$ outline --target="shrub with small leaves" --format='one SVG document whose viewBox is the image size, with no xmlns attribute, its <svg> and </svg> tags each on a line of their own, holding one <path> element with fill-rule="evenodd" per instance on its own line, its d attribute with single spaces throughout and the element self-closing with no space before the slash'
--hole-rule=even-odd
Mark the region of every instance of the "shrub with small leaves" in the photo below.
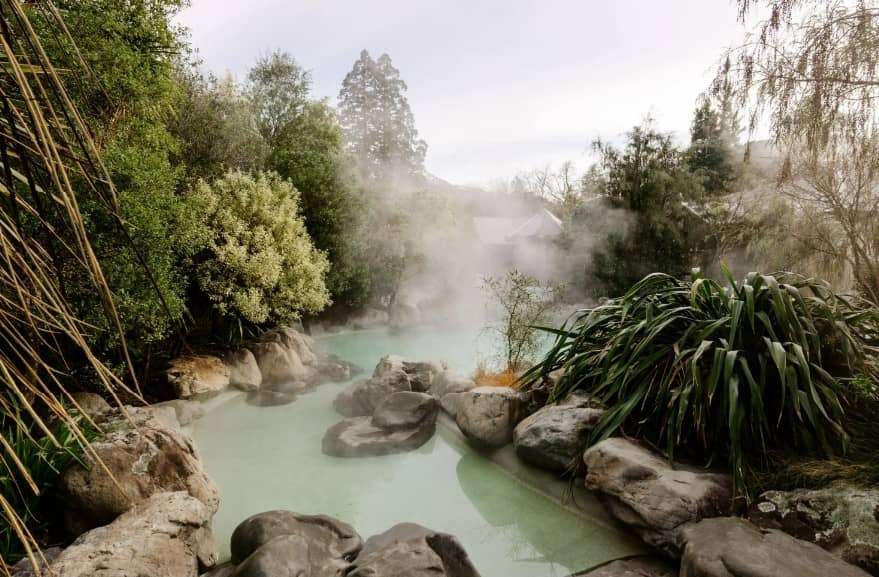
<svg viewBox="0 0 879 577">
<path fill-rule="evenodd" d="M 302 312 L 317 313 L 329 304 L 329 294 L 324 280 L 329 266 L 326 256 L 315 248 L 299 214 L 299 193 L 289 182 L 282 180 L 275 172 L 261 173 L 254 176 L 239 172 L 232 172 L 210 184 L 199 182 L 190 198 L 193 209 L 198 211 L 209 230 L 206 257 L 196 265 L 196 276 L 199 286 L 221 314 L 258 324 L 271 322 L 284 323 L 298 319 Z"/>
</svg>

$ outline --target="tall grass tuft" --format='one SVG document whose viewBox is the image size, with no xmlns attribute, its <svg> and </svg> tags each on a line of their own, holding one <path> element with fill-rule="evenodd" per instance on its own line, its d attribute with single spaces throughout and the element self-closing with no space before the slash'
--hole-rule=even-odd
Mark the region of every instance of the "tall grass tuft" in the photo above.
<svg viewBox="0 0 879 577">
<path fill-rule="evenodd" d="M 726 272 L 728 284 L 724 286 L 695 272 L 689 282 L 663 274 L 648 275 L 623 296 L 575 313 L 560 329 L 545 329 L 557 335 L 556 342 L 545 358 L 522 378 L 531 384 L 560 368 L 565 372 L 551 392 L 550 401 L 561 398 L 578 388 L 600 397 L 609 409 L 591 434 L 590 445 L 621 431 L 643 437 L 663 449 L 670 459 L 683 452 L 707 465 L 724 463 L 732 476 L 737 494 L 748 495 L 748 481 L 755 472 L 769 470 L 771 453 L 831 456 L 844 453 L 849 440 L 845 416 L 855 376 L 875 380 L 877 371 L 872 361 L 879 335 L 879 312 L 871 302 L 834 293 L 825 283 L 789 274 L 767 275 L 752 273 L 738 283 Z"/>
<path fill-rule="evenodd" d="M 72 47 L 64 72 L 82 82 L 94 81 L 52 1 L 0 0 L 0 413 L 4 416 L 0 433 L 0 471 L 5 476 L 0 494 L 0 523 L 36 569 L 40 553 L 35 535 L 27 523 L 31 520 L 25 492 L 38 497 L 44 488 L 41 478 L 46 465 L 57 466 L 54 456 L 69 454 L 75 444 L 82 451 L 89 451 L 88 439 L 76 415 L 76 402 L 68 391 L 72 370 L 86 367 L 95 382 L 77 384 L 81 388 L 96 388 L 118 400 L 121 393 L 135 399 L 141 396 L 132 372 L 129 387 L 90 350 L 87 335 L 94 329 L 76 317 L 66 297 L 62 280 L 71 272 L 90 280 L 121 340 L 121 360 L 131 369 L 113 298 L 91 246 L 78 201 L 88 195 L 127 234 L 119 214 L 116 192 L 82 118 L 66 93 L 59 69 L 50 61 L 28 18 L 36 13 L 53 24 L 54 33 Z M 0 575 L 6 573 L 7 559 L 0 558 Z M 33 458 L 36 446 L 45 458 Z"/>
</svg>

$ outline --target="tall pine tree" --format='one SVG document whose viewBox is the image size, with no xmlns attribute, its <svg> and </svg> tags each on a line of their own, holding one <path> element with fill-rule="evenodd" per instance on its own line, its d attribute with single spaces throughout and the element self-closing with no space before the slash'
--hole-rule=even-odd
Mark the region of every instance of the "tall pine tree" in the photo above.
<svg viewBox="0 0 879 577">
<path fill-rule="evenodd" d="M 422 175 L 427 145 L 418 136 L 412 112 L 405 95 L 407 87 L 387 53 L 374 60 L 364 49 L 351 70 L 344 79 L 339 96 L 339 119 L 345 135 L 347 149 L 357 158 L 364 176 L 373 181 L 383 180 L 399 173 L 410 176 Z"/>
</svg>

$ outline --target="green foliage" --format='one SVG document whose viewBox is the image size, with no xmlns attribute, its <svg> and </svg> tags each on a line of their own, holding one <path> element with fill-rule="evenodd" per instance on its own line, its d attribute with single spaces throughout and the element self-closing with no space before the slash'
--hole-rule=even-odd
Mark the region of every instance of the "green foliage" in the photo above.
<svg viewBox="0 0 879 577">
<path fill-rule="evenodd" d="M 301 115 L 308 102 L 311 81 L 309 73 L 300 67 L 293 57 L 286 53 L 276 51 L 269 56 L 259 60 L 248 74 L 248 96 L 254 111 L 258 130 L 270 147 L 274 147 L 276 138 L 296 119 Z"/>
<path fill-rule="evenodd" d="M 502 339 L 504 360 L 502 370 L 519 371 L 530 365 L 539 353 L 543 343 L 542 334 L 537 326 L 551 323 L 553 313 L 557 310 L 564 289 L 561 285 L 550 283 L 542 283 L 537 279 L 512 268 L 503 278 L 486 278 L 483 283 L 483 288 L 492 302 L 499 307 L 500 321 L 491 327 Z"/>
<path fill-rule="evenodd" d="M 190 210 L 197 214 L 207 231 L 207 247 L 195 270 L 199 286 L 222 315 L 258 324 L 270 322 L 287 323 L 299 318 L 301 312 L 318 313 L 330 302 L 324 278 L 328 268 L 326 256 L 314 247 L 299 214 L 299 192 L 288 182 L 283 180 L 275 173 L 260 173 L 254 177 L 238 172 L 232 172 L 210 184 L 200 182 L 188 199 Z"/>
<path fill-rule="evenodd" d="M 736 171 L 732 159 L 733 136 L 729 134 L 723 116 L 713 108 L 710 101 L 706 100 L 696 109 L 691 130 L 691 145 L 687 152 L 687 163 L 691 171 L 702 177 L 705 190 L 711 194 L 722 194 L 728 192 L 736 176 Z"/>
<path fill-rule="evenodd" d="M 268 162 L 270 168 L 292 183 L 300 193 L 300 209 L 307 229 L 316 247 L 326 253 L 331 265 L 327 278 L 327 285 L 335 303 L 354 308 L 364 305 L 368 290 L 367 270 L 363 253 L 362 241 L 364 218 L 364 200 L 357 186 L 349 158 L 344 152 L 341 131 L 335 115 L 326 103 L 310 101 L 304 105 L 301 112 L 284 125 L 277 137 Z"/>
<path fill-rule="evenodd" d="M 621 151 L 599 141 L 594 144 L 601 158 L 596 170 L 590 174 L 590 179 L 607 202 L 608 208 L 629 211 L 635 220 L 626 230 L 611 231 L 594 255 L 593 273 L 603 294 L 618 294 L 625 291 L 646 274 L 657 271 L 681 277 L 695 265 L 700 264 L 708 240 L 701 217 L 694 206 L 699 206 L 703 192 L 700 179 L 689 170 L 682 152 L 674 146 L 670 136 L 658 132 L 648 125 L 629 131 L 627 145 Z"/>
<path fill-rule="evenodd" d="M 682 452 L 709 462 L 726 462 L 738 491 L 747 492 L 747 477 L 768 467 L 764 456 L 771 450 L 825 456 L 845 448 L 847 437 L 844 415 L 850 380 L 858 374 L 874 374 L 871 352 L 879 334 L 879 313 L 874 305 L 833 293 L 824 283 L 789 275 L 773 276 L 751 273 L 740 283 L 731 279 L 726 287 L 696 274 L 690 283 L 659 273 L 647 276 L 623 296 L 578 313 L 557 332 L 558 341 L 542 362 L 524 377 L 530 383 L 561 367 L 566 371 L 552 392 L 552 400 L 562 398 L 573 389 L 581 389 L 600 397 L 609 408 L 589 439 L 592 444 L 620 431 L 640 435 L 664 448 L 669 459 Z"/>
<path fill-rule="evenodd" d="M 30 478 L 25 477 L 20 468 L 10 460 L 0 459 L 0 491 L 18 517 L 34 534 L 39 535 L 46 529 L 47 523 L 54 519 L 52 510 L 41 497 L 56 486 L 56 482 L 61 473 L 73 462 L 79 460 L 83 454 L 81 445 L 71 426 L 77 426 L 86 439 L 91 440 L 96 435 L 79 416 L 74 416 L 71 422 L 57 421 L 49 427 L 52 437 L 45 435 L 38 429 L 30 430 L 24 429 L 22 423 L 30 420 L 18 406 L 12 405 L 12 412 L 0 411 L 0 435 L 10 446 Z M 13 563 L 24 555 L 22 544 L 5 517 L 0 517 L 0 559 Z M 31 480 L 36 487 L 36 493 L 31 486 Z"/>
<path fill-rule="evenodd" d="M 357 158 L 364 176 L 370 180 L 384 180 L 401 176 L 418 176 L 422 174 L 427 147 L 426 143 L 418 137 L 413 115 L 405 95 L 407 87 L 388 55 L 383 53 L 376 61 L 364 49 L 351 70 L 344 79 L 339 96 L 339 115 L 349 151 Z"/>
</svg>

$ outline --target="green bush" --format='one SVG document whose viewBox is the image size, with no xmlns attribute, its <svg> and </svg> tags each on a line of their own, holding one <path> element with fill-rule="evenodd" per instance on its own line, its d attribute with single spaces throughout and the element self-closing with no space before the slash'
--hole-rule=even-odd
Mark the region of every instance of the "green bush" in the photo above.
<svg viewBox="0 0 879 577">
<path fill-rule="evenodd" d="M 788 275 L 773 276 L 750 273 L 740 284 L 730 278 L 728 287 L 695 273 L 690 283 L 659 273 L 647 276 L 622 297 L 577 313 L 562 328 L 555 331 L 557 342 L 541 363 L 523 378 L 532 384 L 559 367 L 566 370 L 549 397 L 553 401 L 578 388 L 600 397 L 609 408 L 589 438 L 592 444 L 620 431 L 641 436 L 663 448 L 670 459 L 680 451 L 709 463 L 726 461 L 738 492 L 747 494 L 747 480 L 752 473 L 768 468 L 768 451 L 828 456 L 845 449 L 847 440 L 844 413 L 855 376 L 875 373 L 867 352 L 876 339 L 879 316 L 874 305 L 833 293 L 824 283 Z"/>
<path fill-rule="evenodd" d="M 201 217 L 208 239 L 203 257 L 197 262 L 195 272 L 199 286 L 222 315 L 257 324 L 269 322 L 285 323 L 298 319 L 302 311 L 313 313 L 321 311 L 329 302 L 329 294 L 324 280 L 329 266 L 326 256 L 314 247 L 299 214 L 299 192 L 288 182 L 283 180 L 275 173 L 260 173 L 254 177 L 240 172 L 232 172 L 210 184 L 200 182 L 188 199 L 193 211 Z"/>
</svg>

